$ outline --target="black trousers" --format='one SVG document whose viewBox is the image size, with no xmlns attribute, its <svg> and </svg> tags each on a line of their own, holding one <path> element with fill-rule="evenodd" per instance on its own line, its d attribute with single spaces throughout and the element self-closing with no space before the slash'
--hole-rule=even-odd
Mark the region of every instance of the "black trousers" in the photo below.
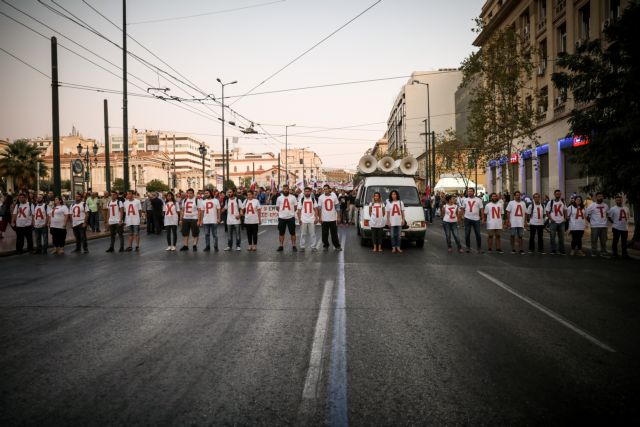
<svg viewBox="0 0 640 427">
<path fill-rule="evenodd" d="M 584 233 L 584 230 L 571 230 L 570 233 L 572 238 L 571 241 L 571 249 L 574 250 L 582 250 L 582 241 Z"/>
<path fill-rule="evenodd" d="M 81 248 L 88 251 L 88 246 L 86 232 L 86 228 L 81 225 L 79 225 L 72 228 L 75 239 L 76 249 L 78 252 Z"/>
<path fill-rule="evenodd" d="M 258 237 L 258 224 L 246 224 L 245 222 L 245 227 L 247 235 L 248 243 L 250 245 L 257 245 Z"/>
<path fill-rule="evenodd" d="M 322 223 L 321 228 L 322 236 L 322 240 L 324 248 L 329 248 L 329 242 L 328 238 L 330 232 L 332 242 L 335 248 L 340 248 L 340 243 L 339 238 L 337 230 L 337 221 L 327 221 Z"/>
<path fill-rule="evenodd" d="M 537 239 L 538 252 L 543 252 L 543 239 L 544 225 L 533 225 L 529 225 L 530 230 L 529 251 L 534 251 L 535 247 L 536 235 Z"/>
<path fill-rule="evenodd" d="M 153 211 L 151 210 L 146 210 L 146 218 L 147 234 L 150 234 L 155 232 L 153 216 Z"/>
<path fill-rule="evenodd" d="M 53 244 L 55 248 L 63 248 L 65 245 L 67 231 L 66 229 L 58 228 L 51 228 L 52 240 Z"/>
<path fill-rule="evenodd" d="M 152 217 L 153 221 L 153 229 L 156 235 L 157 234 L 161 234 L 162 229 L 163 215 L 162 211 L 153 211 Z"/>
<path fill-rule="evenodd" d="M 617 257 L 618 253 L 618 248 L 617 248 L 619 239 L 621 242 L 622 257 L 628 257 L 627 245 L 628 235 L 628 231 L 623 231 L 612 228 L 613 235 L 612 250 L 612 254 Z"/>
<path fill-rule="evenodd" d="M 114 248 L 115 241 L 116 239 L 116 235 L 118 236 L 120 245 L 119 248 L 124 249 L 123 224 L 111 224 L 109 225 L 110 237 L 110 248 Z"/>
<path fill-rule="evenodd" d="M 177 242 L 177 225 L 167 225 L 165 227 L 167 235 L 167 240 L 168 246 L 175 246 Z"/>
<path fill-rule="evenodd" d="M 33 226 L 28 226 L 26 227 L 15 227 L 16 233 L 16 249 L 18 252 L 22 252 L 24 247 L 24 238 L 27 242 L 27 247 L 28 251 L 33 251 Z"/>
</svg>

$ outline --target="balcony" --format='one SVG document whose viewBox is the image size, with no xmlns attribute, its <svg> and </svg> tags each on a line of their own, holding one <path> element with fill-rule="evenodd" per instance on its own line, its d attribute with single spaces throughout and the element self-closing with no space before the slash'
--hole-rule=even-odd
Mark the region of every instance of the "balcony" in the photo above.
<svg viewBox="0 0 640 427">
<path fill-rule="evenodd" d="M 558 20 L 559 19 L 565 15 L 566 9 L 566 0 L 557 0 L 554 9 L 554 21 Z"/>
<path fill-rule="evenodd" d="M 542 32 L 546 29 L 546 19 L 543 19 L 537 23 L 537 30 L 538 34 Z"/>
</svg>

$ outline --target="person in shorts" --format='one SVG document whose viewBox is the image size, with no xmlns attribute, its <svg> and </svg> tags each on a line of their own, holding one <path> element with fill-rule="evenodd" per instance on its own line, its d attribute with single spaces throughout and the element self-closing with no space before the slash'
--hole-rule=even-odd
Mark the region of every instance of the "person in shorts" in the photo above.
<svg viewBox="0 0 640 427">
<path fill-rule="evenodd" d="M 278 198 L 276 202 L 276 209 L 278 212 L 279 245 L 277 249 L 278 252 L 282 252 L 284 244 L 286 230 L 288 230 L 291 237 L 292 251 L 296 252 L 297 250 L 296 242 L 295 219 L 295 214 L 297 206 L 297 197 L 289 193 L 289 186 L 285 184 L 282 188 L 282 193 Z"/>
<path fill-rule="evenodd" d="M 499 202 L 497 193 L 491 193 L 490 198 L 490 202 L 485 205 L 484 210 L 488 236 L 488 252 L 492 251 L 494 238 L 495 240 L 495 251 L 500 254 L 503 253 L 501 246 L 501 234 L 503 227 L 503 205 Z"/>
<path fill-rule="evenodd" d="M 134 198 L 134 194 L 133 191 L 129 190 L 126 195 L 126 199 L 123 205 L 125 218 L 125 226 L 129 233 L 128 246 L 126 250 L 127 252 L 131 252 L 133 243 L 135 240 L 135 252 L 139 251 L 140 239 L 140 227 L 142 212 L 142 206 L 139 200 Z"/>
<path fill-rule="evenodd" d="M 527 226 L 526 221 L 526 213 L 527 209 L 526 204 L 521 198 L 521 191 L 515 191 L 513 200 L 508 203 L 506 210 L 508 214 L 507 221 L 507 225 L 510 229 L 510 239 L 512 251 L 512 254 L 518 253 L 524 256 L 523 243 L 524 230 Z"/>
<path fill-rule="evenodd" d="M 199 236 L 199 228 L 202 223 L 202 217 L 203 207 L 202 200 L 197 199 L 192 188 L 187 189 L 187 197 L 182 201 L 180 226 L 183 237 L 183 245 L 179 251 L 188 251 L 189 247 L 189 235 L 193 236 L 193 251 L 197 251 L 197 247 Z"/>
</svg>

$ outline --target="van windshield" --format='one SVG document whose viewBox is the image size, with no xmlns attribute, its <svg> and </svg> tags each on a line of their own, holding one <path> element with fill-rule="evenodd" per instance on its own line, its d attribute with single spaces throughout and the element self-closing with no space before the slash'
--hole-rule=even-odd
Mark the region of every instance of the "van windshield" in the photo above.
<svg viewBox="0 0 640 427">
<path fill-rule="evenodd" d="M 370 203 L 372 200 L 375 192 L 379 192 L 383 201 L 387 201 L 389 197 L 389 193 L 393 190 L 397 190 L 405 206 L 421 206 L 421 205 L 416 187 L 406 186 L 369 186 L 367 190 L 365 199 L 362 203 Z"/>
</svg>

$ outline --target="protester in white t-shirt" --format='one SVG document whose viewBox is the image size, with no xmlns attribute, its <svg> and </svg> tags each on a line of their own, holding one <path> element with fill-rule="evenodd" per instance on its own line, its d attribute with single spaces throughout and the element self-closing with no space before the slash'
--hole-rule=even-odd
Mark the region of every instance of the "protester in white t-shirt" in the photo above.
<svg viewBox="0 0 640 427">
<path fill-rule="evenodd" d="M 311 249 L 315 251 L 316 249 L 316 240 L 315 225 L 319 222 L 318 205 L 312 194 L 312 191 L 310 187 L 305 187 L 304 191 L 298 203 L 297 212 L 298 219 L 300 224 L 301 236 L 300 242 L 301 250 L 305 252 L 308 243 Z"/>
<path fill-rule="evenodd" d="M 295 214 L 297 206 L 297 197 L 289 193 L 289 186 L 285 184 L 282 188 L 282 194 L 276 199 L 276 209 L 278 212 L 279 245 L 277 249 L 279 252 L 283 251 L 285 232 L 288 230 L 291 237 L 292 251 L 297 251 L 296 243 L 295 218 Z"/>
<path fill-rule="evenodd" d="M 108 219 L 108 223 L 110 235 L 110 245 L 106 252 L 114 252 L 114 247 L 116 236 L 118 236 L 120 245 L 119 252 L 123 252 L 124 248 L 123 225 L 124 207 L 123 203 L 119 200 L 119 196 L 117 191 L 112 191 L 110 200 L 107 204 Z"/>
<path fill-rule="evenodd" d="M 23 253 L 24 241 L 27 240 L 27 247 L 29 252 L 33 252 L 33 206 L 27 199 L 26 194 L 20 193 L 18 197 L 18 201 L 13 209 L 12 224 L 16 232 L 16 251 L 19 253 Z"/>
<path fill-rule="evenodd" d="M 129 231 L 128 247 L 126 249 L 127 252 L 131 252 L 133 243 L 135 239 L 135 251 L 139 251 L 140 241 L 140 230 L 141 218 L 143 214 L 141 203 L 139 199 L 135 199 L 133 191 L 129 190 L 126 195 L 126 199 L 123 204 L 124 214 L 124 222 Z"/>
<path fill-rule="evenodd" d="M 244 223 L 247 235 L 248 242 L 247 251 L 257 251 L 258 231 L 261 220 L 261 206 L 259 200 L 255 199 L 255 194 L 253 190 L 248 190 L 246 200 L 242 201 L 241 204 L 242 213 L 244 217 Z"/>
<path fill-rule="evenodd" d="M 464 214 L 465 242 L 467 254 L 471 252 L 470 245 L 471 232 L 473 229 L 476 239 L 477 251 L 481 254 L 481 242 L 480 227 L 481 223 L 484 223 L 484 214 L 482 200 L 475 196 L 475 188 L 467 188 L 467 196 L 462 201 L 462 207 Z"/>
<path fill-rule="evenodd" d="M 60 196 L 55 196 L 53 202 L 54 204 L 49 214 L 49 224 L 52 237 L 52 242 L 55 249 L 55 254 L 64 254 L 64 248 L 67 232 L 67 224 L 69 220 L 69 210 Z"/>
<path fill-rule="evenodd" d="M 594 257 L 598 252 L 598 240 L 600 243 L 600 249 L 599 254 L 602 256 L 608 256 L 606 247 L 608 226 L 608 205 L 604 203 L 604 197 L 603 193 L 599 192 L 596 195 L 596 201 L 590 204 L 586 210 L 586 216 L 589 221 L 591 229 L 591 253 Z"/>
<path fill-rule="evenodd" d="M 386 214 L 385 205 L 382 200 L 380 192 L 374 192 L 372 202 L 368 205 L 369 224 L 371 232 L 373 248 L 373 252 L 382 252 L 382 243 L 384 232 L 384 227 L 386 223 Z"/>
<path fill-rule="evenodd" d="M 527 214 L 530 233 L 529 248 L 529 253 L 533 253 L 535 249 L 536 238 L 537 236 L 538 253 L 544 254 L 543 241 L 543 236 L 545 220 L 545 207 L 541 202 L 539 193 L 534 193 L 533 198 L 533 202 L 528 207 Z"/>
<path fill-rule="evenodd" d="M 181 214 L 181 218 L 180 222 L 181 226 L 181 231 L 183 238 L 183 245 L 179 251 L 188 251 L 189 247 L 189 239 L 190 233 L 193 238 L 193 251 L 197 251 L 197 246 L 199 238 L 199 228 L 202 224 L 202 215 L 203 211 L 202 200 L 195 197 L 194 189 L 188 188 L 186 197 L 182 201 Z"/>
<path fill-rule="evenodd" d="M 585 213 L 585 208 L 582 197 L 578 195 L 567 209 L 567 215 L 569 223 L 569 231 L 571 235 L 571 255 L 578 255 L 583 256 L 585 255 L 582 249 L 582 241 L 586 226 Z"/>
<path fill-rule="evenodd" d="M 501 234 L 504 227 L 503 217 L 504 213 L 503 206 L 499 201 L 497 193 L 493 192 L 490 196 L 490 201 L 484 206 L 484 213 L 487 229 L 488 236 L 487 243 L 489 252 L 493 251 L 493 243 L 495 238 L 495 252 L 502 254 L 503 252 L 501 248 Z"/>
<path fill-rule="evenodd" d="M 387 216 L 387 223 L 390 228 L 392 252 L 402 252 L 401 247 L 401 229 L 406 222 L 405 219 L 405 209 L 404 204 L 401 200 L 397 190 L 391 190 L 388 201 L 385 208 Z"/>
<path fill-rule="evenodd" d="M 545 209 L 549 222 L 550 233 L 551 253 L 552 255 L 557 253 L 558 248 L 561 255 L 565 255 L 564 239 L 566 214 L 566 207 L 561 197 L 562 194 L 560 190 L 554 190 L 554 199 L 548 202 Z M 558 242 L 556 246 L 556 235 Z"/>
<path fill-rule="evenodd" d="M 340 220 L 338 212 L 339 200 L 335 193 L 331 189 L 329 185 L 323 185 L 323 194 L 318 199 L 318 207 L 320 214 L 323 247 L 326 252 L 329 247 L 329 235 L 331 235 L 331 241 L 336 251 L 342 250 L 337 231 L 337 224 Z"/>
<path fill-rule="evenodd" d="M 448 251 L 450 254 L 452 251 L 451 235 L 454 239 L 459 253 L 464 253 L 462 246 L 458 237 L 458 224 L 460 220 L 460 208 L 456 201 L 456 197 L 451 195 L 445 195 L 445 202 L 440 209 L 440 215 L 442 219 Z"/>
<path fill-rule="evenodd" d="M 622 258 L 629 259 L 627 247 L 628 233 L 628 221 L 630 217 L 629 209 L 623 205 L 623 200 L 621 195 L 615 195 L 615 206 L 609 209 L 608 216 L 613 225 L 612 226 L 613 239 L 612 246 L 612 254 L 614 258 L 618 258 L 618 240 L 621 244 Z"/>
<path fill-rule="evenodd" d="M 218 198 L 213 196 L 212 192 L 209 190 L 205 190 L 204 198 L 202 201 L 202 223 L 204 228 L 205 240 L 205 246 L 204 251 L 208 252 L 211 250 L 210 243 L 212 236 L 214 243 L 214 251 L 218 252 L 218 245 L 217 226 L 221 220 L 221 207 Z"/>
<path fill-rule="evenodd" d="M 48 213 L 49 209 L 43 195 L 38 195 L 36 198 L 36 202 L 33 208 L 33 215 L 34 219 L 33 221 L 35 237 L 36 237 L 35 253 L 46 255 L 48 247 Z"/>
<path fill-rule="evenodd" d="M 224 251 L 231 251 L 233 247 L 233 242 L 236 241 L 236 251 L 241 251 L 241 230 L 242 214 L 240 202 L 236 195 L 235 189 L 229 189 L 227 192 L 227 197 L 225 201 L 225 205 L 223 209 L 226 213 L 226 221 L 228 237 L 228 244 Z"/>
<path fill-rule="evenodd" d="M 526 222 L 526 215 L 527 207 L 525 202 L 521 198 L 522 194 L 518 189 L 514 193 L 514 199 L 509 202 L 506 209 L 508 214 L 507 225 L 510 229 L 510 240 L 512 251 L 515 254 L 517 250 L 520 254 L 524 254 L 523 243 L 524 230 L 527 225 Z"/>
<path fill-rule="evenodd" d="M 84 253 L 88 253 L 88 247 L 86 230 L 89 214 L 89 210 L 80 193 L 75 194 L 75 200 L 70 209 L 72 224 L 72 228 L 76 244 L 75 249 L 71 252 L 75 253 L 80 252 L 82 247 Z"/>
<path fill-rule="evenodd" d="M 165 200 L 163 205 L 164 223 L 167 235 L 167 242 L 168 246 L 166 250 L 171 251 L 176 251 L 177 237 L 177 230 L 180 219 L 180 205 L 177 201 L 174 194 L 168 191 L 165 195 Z"/>
</svg>

